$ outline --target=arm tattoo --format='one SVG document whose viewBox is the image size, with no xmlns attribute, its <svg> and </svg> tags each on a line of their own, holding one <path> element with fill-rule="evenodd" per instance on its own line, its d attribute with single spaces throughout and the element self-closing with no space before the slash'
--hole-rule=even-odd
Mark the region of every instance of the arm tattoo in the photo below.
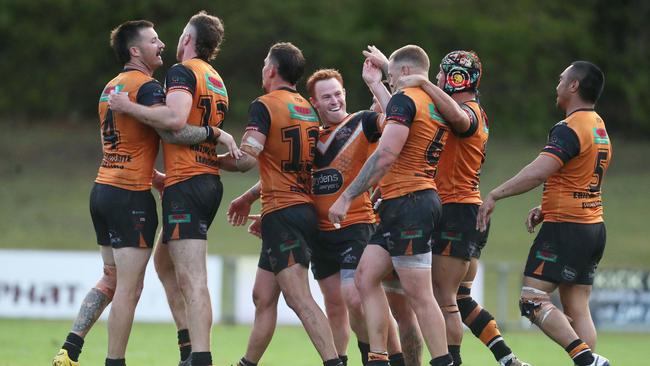
<svg viewBox="0 0 650 366">
<path fill-rule="evenodd" d="M 80 310 L 73 324 L 72 331 L 78 333 L 86 334 L 90 329 L 106 307 L 110 303 L 110 299 L 106 295 L 95 288 L 92 288 L 86 296 L 81 305 Z"/>
<path fill-rule="evenodd" d="M 203 127 L 186 124 L 183 128 L 177 131 L 165 130 L 161 129 L 157 129 L 158 134 L 165 142 L 173 144 L 184 145 L 193 145 L 205 141 L 208 137 L 206 129 Z"/>
<path fill-rule="evenodd" d="M 259 181 L 247 191 L 247 195 L 248 194 L 255 198 L 255 200 L 259 199 L 261 194 L 261 182 Z"/>
<path fill-rule="evenodd" d="M 243 172 L 245 172 L 249 170 L 253 167 L 254 167 L 258 160 L 254 157 L 245 152 L 241 157 L 240 159 L 235 159 L 235 165 L 238 171 Z"/>
<path fill-rule="evenodd" d="M 398 156 L 398 154 L 393 153 L 389 147 L 384 147 L 380 150 L 376 151 L 370 156 L 357 176 L 344 193 L 349 197 L 352 198 L 356 197 L 366 191 L 379 181 L 386 173 L 390 167 L 394 158 Z M 391 161 L 386 161 L 386 155 L 391 156 Z"/>
</svg>

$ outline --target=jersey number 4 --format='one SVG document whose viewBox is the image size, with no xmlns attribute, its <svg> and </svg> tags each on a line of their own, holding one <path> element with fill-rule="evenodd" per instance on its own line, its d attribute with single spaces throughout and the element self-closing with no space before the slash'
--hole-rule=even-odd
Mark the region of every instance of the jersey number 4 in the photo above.
<svg viewBox="0 0 650 366">
<path fill-rule="evenodd" d="M 109 107 L 106 112 L 104 119 L 101 124 L 103 144 L 111 149 L 116 149 L 119 143 L 119 133 L 115 127 L 115 121 L 113 113 Z"/>
</svg>

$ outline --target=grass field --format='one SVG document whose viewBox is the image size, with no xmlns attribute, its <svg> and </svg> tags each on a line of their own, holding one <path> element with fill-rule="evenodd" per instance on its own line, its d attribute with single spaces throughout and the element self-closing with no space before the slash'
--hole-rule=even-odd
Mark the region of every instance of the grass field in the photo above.
<svg viewBox="0 0 650 366">
<path fill-rule="evenodd" d="M 50 360 L 59 348 L 69 326 L 69 322 L 51 321 L 0 320 L 0 366 L 20 366 L 49 365 Z M 127 352 L 128 365 L 176 365 L 178 357 L 174 327 L 170 324 L 139 324 L 134 325 Z M 308 366 L 319 365 L 320 361 L 303 330 L 297 327 L 280 327 L 261 363 L 266 366 Z M 504 334 L 508 343 L 520 358 L 538 366 L 572 365 L 565 352 L 538 332 L 510 332 Z M 598 352 L 609 358 L 613 365 L 620 366 L 647 365 L 650 352 L 647 346 L 650 342 L 650 335 L 603 333 L 599 336 Z M 249 328 L 245 326 L 216 326 L 213 330 L 213 357 L 214 365 L 224 366 L 234 364 L 244 354 Z M 87 338 L 80 360 L 82 365 L 102 365 L 105 357 L 107 337 L 105 323 L 98 323 Z M 488 350 L 470 334 L 466 333 L 462 348 L 463 366 L 483 366 L 496 364 Z M 356 347 L 356 340 L 352 339 L 349 348 L 350 366 L 361 365 Z M 423 358 L 428 356 L 425 350 Z"/>
</svg>

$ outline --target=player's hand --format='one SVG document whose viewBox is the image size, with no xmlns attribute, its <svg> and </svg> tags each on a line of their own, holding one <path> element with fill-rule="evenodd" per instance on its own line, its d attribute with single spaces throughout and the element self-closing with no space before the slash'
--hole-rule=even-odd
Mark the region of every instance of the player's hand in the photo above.
<svg viewBox="0 0 650 366">
<path fill-rule="evenodd" d="M 241 226 L 245 224 L 247 220 L 251 210 L 251 203 L 245 194 L 238 197 L 231 202 L 229 207 L 227 213 L 228 222 L 233 226 Z"/>
<path fill-rule="evenodd" d="M 494 210 L 496 205 L 496 201 L 491 194 L 487 194 L 489 195 L 484 200 L 478 211 L 477 218 L 476 229 L 481 232 L 486 232 L 487 228 L 491 215 Z"/>
<path fill-rule="evenodd" d="M 367 58 L 364 62 L 362 72 L 362 77 L 365 83 L 369 85 L 379 83 L 381 83 L 382 75 L 382 71 L 377 65 L 373 64 L 371 60 Z"/>
<path fill-rule="evenodd" d="M 108 104 L 109 107 L 113 112 L 128 113 L 128 108 L 130 103 L 132 103 L 129 98 L 127 92 L 122 92 L 114 93 L 114 92 L 109 95 Z"/>
<path fill-rule="evenodd" d="M 378 48 L 373 45 L 369 45 L 366 50 L 362 51 L 362 54 L 381 70 L 386 70 L 388 65 L 388 59 Z"/>
<path fill-rule="evenodd" d="M 254 221 L 249 225 L 248 230 L 248 232 L 256 236 L 261 239 L 261 215 L 257 214 L 259 215 L 249 215 L 248 218 L 249 219 Z"/>
<path fill-rule="evenodd" d="M 541 210 L 541 206 L 536 206 L 529 211 L 526 222 L 526 227 L 529 233 L 533 233 L 534 232 L 534 228 L 543 221 L 544 217 Z"/>
<path fill-rule="evenodd" d="M 166 176 L 165 174 L 160 172 L 155 169 L 154 168 L 152 180 L 152 184 L 153 188 L 157 190 L 159 193 L 159 195 L 162 199 L 162 196 L 164 188 L 164 180 Z"/>
<path fill-rule="evenodd" d="M 230 134 L 225 131 L 221 130 L 221 132 L 217 139 L 218 142 L 226 146 L 231 156 L 236 159 L 241 159 L 242 153 L 234 139 Z"/>
<path fill-rule="evenodd" d="M 340 228 L 340 224 L 345 218 L 349 209 L 352 200 L 347 199 L 343 193 L 335 202 L 330 208 L 328 213 L 328 217 L 330 221 L 337 229 Z"/>
<path fill-rule="evenodd" d="M 395 89 L 399 90 L 410 87 L 419 87 L 429 82 L 428 78 L 423 75 L 411 74 L 412 75 L 401 76 L 396 82 Z"/>
</svg>

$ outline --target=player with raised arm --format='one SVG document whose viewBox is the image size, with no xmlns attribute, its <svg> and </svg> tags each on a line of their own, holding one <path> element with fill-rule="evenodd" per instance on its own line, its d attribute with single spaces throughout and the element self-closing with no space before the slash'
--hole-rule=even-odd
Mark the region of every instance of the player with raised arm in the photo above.
<svg viewBox="0 0 650 366">
<path fill-rule="evenodd" d="M 125 352 L 132 325 L 134 313 L 142 288 L 144 273 L 154 242 L 158 221 L 155 201 L 150 191 L 152 184 L 160 186 L 161 178 L 154 170 L 155 159 L 158 152 L 159 140 L 155 130 L 132 117 L 112 110 L 107 103 L 110 94 L 116 91 L 127 93 L 130 100 L 143 106 L 152 106 L 164 103 L 165 97 L 162 85 L 152 77 L 153 72 L 162 65 L 161 53 L 165 45 L 158 37 L 151 22 L 143 20 L 124 22 L 111 32 L 111 46 L 124 67 L 123 71 L 107 84 L 99 98 L 99 112 L 103 157 L 90 197 L 90 211 L 104 265 L 102 278 L 83 300 L 79 313 L 60 351 L 53 360 L 53 366 L 79 365 L 78 358 L 83 346 L 85 337 L 106 306 L 112 301 L 108 324 L 108 350 L 105 365 L 125 365 Z"/>
<path fill-rule="evenodd" d="M 313 197 L 319 220 L 319 236 L 312 250 L 312 270 L 324 296 L 326 310 L 339 356 L 345 365 L 348 359 L 346 354 L 350 325 L 356 334 L 362 356 L 362 362 L 366 364 L 369 346 L 361 302 L 353 281 L 358 261 L 372 231 L 374 216 L 368 195 L 360 196 L 353 206 L 354 216 L 337 228 L 328 219 L 327 212 L 331 204 L 358 173 L 366 157 L 373 151 L 383 126 L 383 115 L 372 111 L 364 111 L 348 114 L 342 77 L 338 71 L 331 69 L 321 69 L 312 74 L 307 82 L 311 102 L 319 114 L 323 126 L 320 130 L 313 172 Z M 240 361 L 240 366 L 256 365 L 272 338 L 279 293 L 277 284 L 269 274 L 272 269 L 259 267 L 252 296 L 256 305 L 256 317 L 246 354 Z M 257 198 L 259 190 L 254 187 L 233 201 L 229 210 L 229 220 L 235 225 L 243 225 L 250 212 L 251 203 Z M 363 70 L 363 78 L 374 93 L 388 101 L 389 93 L 381 82 L 381 71 L 366 61 Z M 391 358 L 395 366 L 404 364 L 396 329 L 392 329 Z"/>
<path fill-rule="evenodd" d="M 196 144 L 188 145 L 163 143 L 166 175 L 163 202 L 163 242 L 167 244 L 168 254 L 174 266 L 157 264 L 159 272 L 174 268 L 178 284 L 169 276 L 160 275 L 169 298 L 177 286 L 185 301 L 188 327 L 192 353 L 191 364 L 195 366 L 212 365 L 210 346 L 212 311 L 210 297 L 207 286 L 206 260 L 207 242 L 207 233 L 220 203 L 223 191 L 219 175 L 219 159 L 215 150 L 216 141 L 225 143 L 234 157 L 238 158 L 240 154 L 231 136 L 218 128 L 222 123 L 228 108 L 228 98 L 226 89 L 220 76 L 209 63 L 217 54 L 224 32 L 221 20 L 202 11 L 192 16 L 181 34 L 177 48 L 177 58 L 179 62 L 168 71 L 166 79 L 167 100 L 165 106 L 147 108 L 126 102 L 122 96 L 116 95 L 111 98 L 112 105 L 160 129 L 167 130 L 181 130 L 187 125 L 196 126 L 192 131 L 205 130 L 204 135 L 198 136 Z M 182 302 L 169 301 L 171 306 L 183 306 Z M 172 313 L 179 314 L 178 309 Z"/>
<path fill-rule="evenodd" d="M 598 67 L 588 61 L 575 61 L 562 72 L 556 90 L 558 108 L 565 113 L 565 119 L 557 123 L 550 131 L 547 144 L 537 158 L 525 167 L 516 175 L 490 192 L 479 209 L 476 227 L 485 232 L 497 200 L 524 193 L 544 183 L 542 204 L 530 211 L 525 224 L 531 234 L 536 225 L 543 222 L 540 230 L 531 247 L 525 269 L 520 304 L 521 313 L 564 349 L 577 366 L 609 366 L 609 360 L 592 352 L 596 345 L 596 332 L 589 308 L 589 298 L 597 267 L 605 248 L 605 230 L 601 194 L 601 186 L 612 155 L 611 143 L 603 120 L 594 109 L 604 87 L 604 75 Z M 550 299 L 550 293 L 558 289 L 564 312 L 555 307 Z"/>
<path fill-rule="evenodd" d="M 475 229 L 476 216 L 481 202 L 479 187 L 481 167 L 485 159 L 489 131 L 487 115 L 478 101 L 478 88 L 482 74 L 482 64 L 477 54 L 471 51 L 453 51 L 443 57 L 437 77 L 437 86 L 422 76 L 405 77 L 400 80 L 400 87 L 411 86 L 420 86 L 431 96 L 445 120 L 457 120 L 462 130 L 453 129 L 447 140 L 444 151 L 441 155 L 436 182 L 443 206 L 443 212 L 440 225 L 434 232 L 432 243 L 432 277 L 434 294 L 441 305 L 447 329 L 448 348 L 453 358 L 455 366 L 461 364 L 460 347 L 463 334 L 462 322 L 466 324 L 475 336 L 488 347 L 501 366 L 528 365 L 519 361 L 506 344 L 492 315 L 471 298 L 471 286 L 478 269 L 478 260 L 487 240 L 487 232 L 481 233 Z M 382 55 L 376 48 L 369 48 L 374 60 L 381 59 Z"/>
<path fill-rule="evenodd" d="M 361 293 L 371 347 L 369 357 L 370 365 L 389 365 L 386 351 L 389 307 L 380 282 L 393 268 L 397 271 L 406 296 L 409 300 L 417 317 L 423 337 L 431 355 L 430 365 L 451 365 L 453 361 L 447 350 L 443 316 L 433 294 L 431 282 L 431 251 L 429 240 L 440 216 L 441 204 L 436 192 L 435 177 L 438 159 L 448 133 L 448 128 L 444 120 L 435 113 L 435 105 L 429 96 L 419 88 L 406 88 L 392 96 L 386 110 L 386 125 L 377 149 L 365 163 L 360 173 L 328 211 L 331 223 L 340 223 L 345 219 L 353 199 L 381 181 L 380 186 L 382 201 L 378 209 L 381 221 L 364 252 L 354 281 Z M 396 50 L 390 57 L 388 67 L 388 78 L 392 89 L 400 77 L 412 74 L 428 75 L 429 58 L 419 46 L 409 45 Z"/>
</svg>

